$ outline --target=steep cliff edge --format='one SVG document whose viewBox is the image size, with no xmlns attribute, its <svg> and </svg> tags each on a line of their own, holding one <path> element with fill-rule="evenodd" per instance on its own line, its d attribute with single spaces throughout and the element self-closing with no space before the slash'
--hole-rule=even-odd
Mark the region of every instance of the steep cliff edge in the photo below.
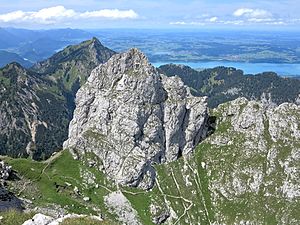
<svg viewBox="0 0 300 225">
<path fill-rule="evenodd" d="M 173 161 L 183 155 L 189 154 L 206 134 L 207 110 L 206 98 L 193 97 L 188 89 L 178 77 L 168 78 L 159 74 L 155 68 L 150 64 L 145 56 L 138 49 L 132 49 L 126 53 L 115 55 L 106 63 L 99 66 L 93 70 L 85 85 L 79 90 L 76 96 L 76 108 L 69 129 L 69 138 L 64 144 L 64 148 L 69 148 L 77 158 L 87 158 L 92 164 L 97 165 L 99 169 L 103 169 L 105 173 L 119 184 L 131 186 L 138 186 L 145 189 L 151 188 L 154 184 L 156 173 L 152 165 Z"/>
</svg>

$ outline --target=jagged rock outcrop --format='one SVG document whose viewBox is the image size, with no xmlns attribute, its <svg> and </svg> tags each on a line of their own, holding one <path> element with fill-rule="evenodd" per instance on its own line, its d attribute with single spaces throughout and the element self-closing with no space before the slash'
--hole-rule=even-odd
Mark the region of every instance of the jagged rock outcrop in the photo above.
<svg viewBox="0 0 300 225">
<path fill-rule="evenodd" d="M 160 207 L 159 207 L 152 204 L 150 206 L 150 212 L 152 216 L 152 222 L 155 224 L 163 224 L 169 217 L 170 219 L 170 214 L 169 210 L 162 210 L 160 205 Z"/>
<path fill-rule="evenodd" d="M 182 155 L 186 155 L 193 151 L 195 147 L 206 134 L 207 108 L 205 97 L 193 97 L 188 89 L 178 77 L 168 78 L 159 74 L 155 68 L 150 65 L 146 57 L 136 49 L 131 49 L 129 52 L 115 55 L 106 63 L 99 66 L 93 70 L 85 85 L 79 90 L 76 96 L 76 108 L 69 129 L 69 138 L 64 144 L 64 148 L 69 148 L 74 155 L 79 158 L 92 158 L 99 168 L 103 168 L 105 173 L 111 178 L 122 185 L 137 186 L 148 189 L 153 186 L 155 175 L 153 164 L 173 161 Z"/>
</svg>

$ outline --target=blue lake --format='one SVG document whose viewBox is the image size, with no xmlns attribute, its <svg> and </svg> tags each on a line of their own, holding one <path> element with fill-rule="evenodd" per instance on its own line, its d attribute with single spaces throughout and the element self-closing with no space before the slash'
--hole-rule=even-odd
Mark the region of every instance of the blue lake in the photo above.
<svg viewBox="0 0 300 225">
<path fill-rule="evenodd" d="M 255 74 L 263 72 L 271 72 L 269 71 L 276 72 L 278 75 L 283 76 L 299 76 L 300 74 L 300 64 L 290 64 L 268 63 L 256 63 L 236 62 L 232 62 L 214 61 L 210 61 L 208 62 L 162 62 L 152 63 L 154 66 L 159 67 L 160 65 L 169 64 L 167 63 L 181 64 L 189 66 L 193 68 L 198 69 L 213 68 L 219 66 L 232 67 L 243 70 L 245 74 Z"/>
</svg>

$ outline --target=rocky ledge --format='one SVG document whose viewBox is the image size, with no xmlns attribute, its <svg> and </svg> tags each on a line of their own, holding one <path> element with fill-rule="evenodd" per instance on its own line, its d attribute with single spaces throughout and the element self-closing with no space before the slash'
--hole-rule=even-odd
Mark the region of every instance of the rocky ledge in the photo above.
<svg viewBox="0 0 300 225">
<path fill-rule="evenodd" d="M 205 97 L 195 97 L 191 95 L 189 90 L 177 76 L 169 78 L 160 74 L 148 61 L 144 54 L 136 49 L 132 49 L 125 53 L 115 55 L 106 63 L 100 65 L 93 70 L 87 82 L 78 92 L 76 96 L 76 108 L 69 129 L 69 138 L 64 144 L 64 149 L 70 149 L 75 158 L 88 160 L 91 165 L 97 166 L 99 170 L 103 170 L 109 177 L 119 184 L 149 189 L 153 186 L 156 174 L 153 165 L 173 161 L 184 155 L 189 155 L 207 132 L 207 105 Z"/>
</svg>

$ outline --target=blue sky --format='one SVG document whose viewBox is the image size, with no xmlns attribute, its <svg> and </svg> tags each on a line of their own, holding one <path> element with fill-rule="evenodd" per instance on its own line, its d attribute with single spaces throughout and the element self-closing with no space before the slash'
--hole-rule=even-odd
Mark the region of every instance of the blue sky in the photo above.
<svg viewBox="0 0 300 225">
<path fill-rule="evenodd" d="M 239 28 L 278 28 L 282 29 L 289 28 L 299 29 L 300 25 L 300 0 L 254 0 L 250 1 L 236 0 L 188 0 L 184 1 L 174 0 L 88 0 L 83 1 L 73 0 L 58 1 L 56 0 L 9 0 L 0 0 L 0 26 L 11 27 L 38 28 L 59 28 L 63 27 L 82 28 L 190 28 L 197 29 L 214 27 Z"/>
</svg>

